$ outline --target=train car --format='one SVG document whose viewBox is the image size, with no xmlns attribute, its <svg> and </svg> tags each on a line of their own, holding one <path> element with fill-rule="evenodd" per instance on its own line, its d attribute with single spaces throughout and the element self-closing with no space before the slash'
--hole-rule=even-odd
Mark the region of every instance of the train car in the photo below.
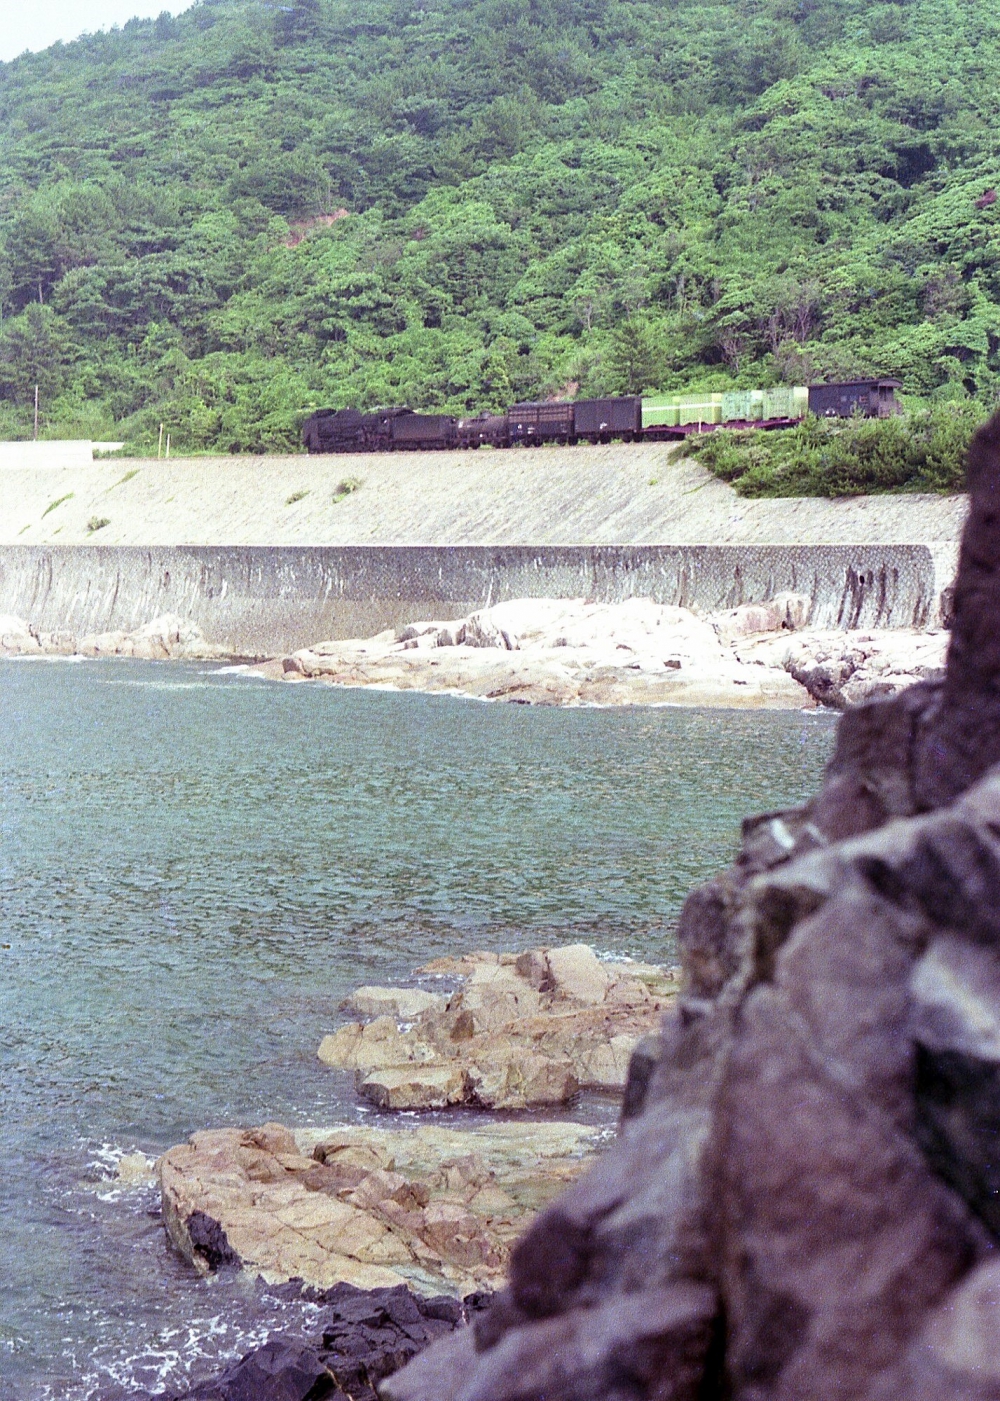
<svg viewBox="0 0 1000 1401">
<path fill-rule="evenodd" d="M 457 427 L 459 445 L 463 448 L 469 449 L 487 446 L 498 448 L 507 448 L 510 443 L 510 427 L 508 414 L 482 413 L 473 418 L 459 420 Z"/>
<path fill-rule="evenodd" d="M 586 438 L 592 443 L 609 442 L 614 438 L 620 438 L 626 441 L 638 441 L 642 435 L 642 400 L 638 395 L 574 401 L 572 406 L 574 435 L 577 439 Z"/>
<path fill-rule="evenodd" d="M 392 407 L 365 413 L 352 409 L 318 411 L 305 420 L 302 429 L 303 441 L 309 453 L 354 452 L 440 449 L 458 446 L 457 420 L 450 415 L 420 415 L 406 407 Z"/>
<path fill-rule="evenodd" d="M 686 395 L 670 394 L 643 397 L 642 403 L 642 438 L 656 440 L 679 440 L 695 432 L 709 431 L 719 426 L 772 429 L 789 426 L 803 418 L 808 410 L 808 390 L 806 386 L 783 386 L 763 390 L 737 390 Z"/>
<path fill-rule="evenodd" d="M 819 417 L 848 417 L 858 414 L 868 417 L 887 418 L 903 411 L 895 395 L 895 391 L 903 386 L 899 380 L 890 378 L 860 380 L 830 384 L 813 384 L 808 387 L 808 410 Z"/>
<path fill-rule="evenodd" d="M 693 432 L 723 423 L 723 393 L 706 393 L 689 395 L 672 394 L 643 397 L 642 401 L 642 437 L 650 439 L 673 439 L 682 438 Z"/>
<path fill-rule="evenodd" d="M 575 442 L 574 417 L 574 404 L 570 401 L 552 402 L 528 402 L 513 405 L 508 411 L 509 440 L 512 445 L 518 443 L 529 445 L 547 442 Z"/>
<path fill-rule="evenodd" d="M 457 419 L 447 415 L 426 415 L 407 411 L 389 419 L 389 448 L 396 450 L 435 450 L 459 446 Z"/>
</svg>

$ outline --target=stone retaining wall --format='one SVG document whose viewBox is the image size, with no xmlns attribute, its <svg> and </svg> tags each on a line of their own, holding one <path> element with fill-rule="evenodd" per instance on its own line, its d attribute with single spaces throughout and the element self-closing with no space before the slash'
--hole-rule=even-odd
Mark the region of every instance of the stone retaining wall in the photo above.
<svg viewBox="0 0 1000 1401">
<path fill-rule="evenodd" d="M 266 546 L 198 547 L 8 546 L 0 548 L 0 613 L 18 615 L 45 632 L 65 628 L 77 634 L 135 628 L 168 611 L 197 620 L 208 640 L 248 653 L 290 650 L 320 640 L 364 636 L 420 618 L 454 619 L 486 605 L 519 597 L 579 597 L 615 603 L 636 596 L 713 612 L 791 591 L 811 596 L 816 627 L 926 627 L 941 621 L 941 600 L 955 573 L 956 545 L 708 546 Z"/>
</svg>

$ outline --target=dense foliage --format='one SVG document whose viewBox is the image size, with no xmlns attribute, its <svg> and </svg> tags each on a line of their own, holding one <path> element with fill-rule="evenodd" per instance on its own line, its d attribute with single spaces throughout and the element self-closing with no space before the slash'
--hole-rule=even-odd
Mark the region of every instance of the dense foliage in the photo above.
<svg viewBox="0 0 1000 1401">
<path fill-rule="evenodd" d="M 846 496 L 892 491 L 954 492 L 964 489 L 966 453 L 971 436 L 983 417 L 981 407 L 972 401 L 946 402 L 890 419 L 825 420 L 809 417 L 796 427 L 780 431 L 718 431 L 688 440 L 688 451 L 719 477 L 732 484 L 740 495 L 751 497 L 809 496 Z"/>
<path fill-rule="evenodd" d="M 152 443 L 163 420 L 178 448 L 235 451 L 291 446 L 310 406 L 395 403 L 460 411 L 547 393 L 726 387 L 871 372 L 899 374 L 911 393 L 933 402 L 994 397 L 1000 384 L 1000 204 L 982 198 L 1000 179 L 997 150 L 1000 11 L 965 0 L 446 0 L 427 10 L 408 0 L 203 0 L 181 17 L 139 22 L 0 66 L 0 434 L 28 431 L 35 383 L 40 386 L 45 431 Z"/>
</svg>

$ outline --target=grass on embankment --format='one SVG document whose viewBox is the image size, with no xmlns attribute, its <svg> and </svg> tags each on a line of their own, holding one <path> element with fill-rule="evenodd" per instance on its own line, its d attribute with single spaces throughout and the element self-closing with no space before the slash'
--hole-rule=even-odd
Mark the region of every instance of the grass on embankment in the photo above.
<svg viewBox="0 0 1000 1401">
<path fill-rule="evenodd" d="M 687 440 L 686 452 L 745 497 L 838 497 L 891 492 L 955 492 L 965 489 L 965 455 L 972 433 L 989 413 L 982 405 L 946 403 L 884 419 L 823 420 L 810 415 L 794 428 L 782 430 L 721 430 Z"/>
</svg>

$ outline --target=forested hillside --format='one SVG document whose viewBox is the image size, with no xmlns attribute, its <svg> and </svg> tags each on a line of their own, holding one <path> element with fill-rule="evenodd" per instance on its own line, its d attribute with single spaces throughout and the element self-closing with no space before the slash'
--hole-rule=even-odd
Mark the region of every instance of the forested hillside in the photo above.
<svg viewBox="0 0 1000 1401">
<path fill-rule="evenodd" d="M 254 450 L 292 446 L 309 406 L 400 403 L 460 411 L 542 394 L 724 386 L 872 372 L 898 373 L 911 393 L 931 399 L 988 398 L 1000 388 L 1000 170 L 1000 8 L 963 0 L 431 0 L 254 0 L 203 0 L 181 17 L 140 22 L 0 66 L 0 436 L 27 432 L 36 382 L 47 434 L 121 437 L 148 447 L 163 419 L 180 449 Z"/>
</svg>

